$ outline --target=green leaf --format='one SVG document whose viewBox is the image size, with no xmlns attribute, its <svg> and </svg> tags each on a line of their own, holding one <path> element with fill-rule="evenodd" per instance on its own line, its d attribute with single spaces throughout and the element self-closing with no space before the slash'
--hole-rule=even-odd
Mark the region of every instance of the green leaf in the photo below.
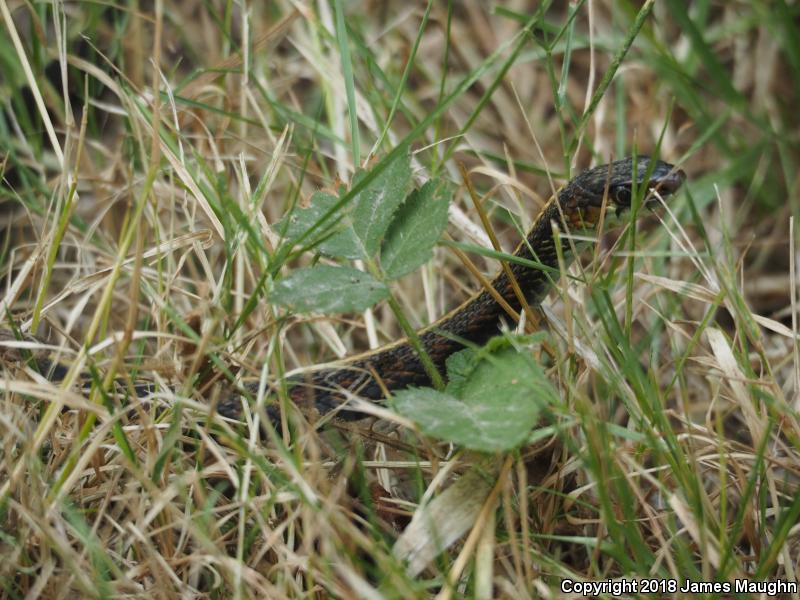
<svg viewBox="0 0 800 600">
<path fill-rule="evenodd" d="M 293 243 L 309 230 L 311 230 L 327 211 L 333 207 L 339 200 L 336 196 L 323 192 L 316 192 L 312 196 L 308 207 L 295 210 L 290 216 L 277 222 L 274 227 L 276 231 L 284 233 L 289 242 Z M 321 230 L 317 240 L 311 238 L 311 243 L 317 243 L 321 252 L 329 256 L 344 257 L 359 256 L 361 245 L 355 236 L 349 213 L 345 206 L 345 215 L 333 229 L 334 232 Z M 323 234 L 329 236 L 324 238 Z"/>
<path fill-rule="evenodd" d="M 281 219 L 275 226 L 275 231 L 284 232 L 289 242 L 294 243 L 308 232 L 318 228 L 317 237 L 311 237 L 311 243 L 318 245 L 320 252 L 333 257 L 352 259 L 369 259 L 375 256 L 397 209 L 406 197 L 411 178 L 410 157 L 406 154 L 399 156 L 347 204 L 340 209 L 340 220 L 333 228 L 318 227 L 318 223 L 327 212 L 339 202 L 346 192 L 342 190 L 338 197 L 324 192 L 317 192 L 312 197 L 309 207 L 298 209 L 288 219 Z M 358 170 L 353 179 L 353 186 L 367 175 L 366 171 Z"/>
<path fill-rule="evenodd" d="M 449 202 L 453 196 L 453 184 L 437 179 L 433 179 L 424 184 L 421 189 L 414 191 L 399 210 L 390 225 L 381 253 L 381 263 L 385 273 L 390 279 L 396 279 L 415 270 L 430 259 L 433 247 L 439 239 L 447 224 Z"/>
<path fill-rule="evenodd" d="M 285 307 L 295 312 L 307 313 L 312 312 L 328 314 L 358 312 L 365 310 L 388 296 L 389 290 L 384 284 L 376 280 L 368 273 L 348 267 L 323 265 L 316 266 L 297 270 L 289 276 L 277 282 L 271 296 L 271 302 Z"/>
<path fill-rule="evenodd" d="M 492 342 L 480 351 L 460 352 L 448 361 L 448 372 L 451 382 L 445 394 L 429 388 L 413 388 L 396 393 L 392 404 L 397 412 L 416 422 L 426 435 L 458 444 L 469 449 L 486 452 L 507 451 L 525 442 L 536 423 L 542 406 L 557 402 L 558 396 L 541 368 L 527 352 L 519 352 L 506 342 L 499 350 Z"/>
<path fill-rule="evenodd" d="M 375 256 L 396 211 L 408 194 L 411 179 L 410 154 L 405 154 L 394 160 L 384 171 L 353 199 L 353 208 L 352 217 L 354 234 L 362 242 L 364 256 L 352 257 L 347 258 L 370 258 Z M 356 173 L 353 181 L 354 185 L 364 177 L 367 172 L 361 171 Z"/>
<path fill-rule="evenodd" d="M 446 361 L 446 368 L 448 380 L 446 388 L 446 392 L 456 397 L 462 397 L 467 381 L 472 374 L 481 358 L 482 354 L 480 349 L 467 348 L 451 355 Z"/>
</svg>

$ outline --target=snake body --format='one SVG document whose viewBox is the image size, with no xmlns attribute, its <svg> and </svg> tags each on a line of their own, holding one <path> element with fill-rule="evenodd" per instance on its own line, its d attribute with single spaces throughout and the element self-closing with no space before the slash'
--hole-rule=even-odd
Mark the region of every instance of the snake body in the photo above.
<svg viewBox="0 0 800 600">
<path fill-rule="evenodd" d="M 545 297 L 560 274 L 559 254 L 565 267 L 574 255 L 586 242 L 578 243 L 561 235 L 557 243 L 554 225 L 562 232 L 594 234 L 600 222 L 620 222 L 619 218 L 630 206 L 634 191 L 644 187 L 644 204 L 654 203 L 652 191 L 657 190 L 663 198 L 673 194 L 685 179 L 684 173 L 666 162 L 641 156 L 636 159 L 628 158 L 586 170 L 572 179 L 546 203 L 513 254 L 518 258 L 538 263 L 538 268 L 514 262 L 491 281 L 494 294 L 485 289 L 475 294 L 439 320 L 418 332 L 419 341 L 436 369 L 444 378 L 446 358 L 464 348 L 465 343 L 481 345 L 497 334 L 500 319 L 508 313 L 519 313 L 523 303 L 514 285 L 530 307 L 536 307 Z M 408 340 L 404 339 L 368 353 L 357 355 L 326 368 L 314 371 L 306 379 L 292 379 L 289 395 L 295 403 L 312 407 L 321 415 L 341 407 L 337 416 L 348 419 L 360 418 L 362 414 L 342 406 L 352 394 L 371 401 L 382 401 L 386 390 L 397 390 L 411 386 L 430 386 L 431 379 L 416 351 Z M 247 394 L 231 393 L 217 406 L 221 415 L 236 418 L 241 415 L 243 397 L 257 393 L 258 383 L 248 382 L 243 385 Z M 66 366 L 43 359 L 37 360 L 39 370 L 53 380 L 61 380 L 67 372 Z M 147 383 L 134 385 L 134 389 L 139 396 L 150 394 L 152 386 Z M 267 409 L 271 419 L 278 422 L 280 414 L 274 404 Z"/>
<path fill-rule="evenodd" d="M 650 190 L 656 190 L 664 197 L 674 193 L 685 179 L 684 173 L 665 162 L 641 156 L 636 159 L 628 158 L 586 170 L 569 181 L 541 210 L 524 240 L 520 242 L 513 255 L 537 263 L 541 266 L 536 269 L 516 262 L 510 265 L 510 273 L 529 305 L 534 307 L 544 299 L 559 274 L 559 255 L 553 224 L 563 231 L 589 233 L 595 230 L 603 213 L 606 222 L 615 221 L 630 206 L 635 181 L 638 188 L 645 187 L 645 202 L 653 202 Z M 310 402 L 322 414 L 341 406 L 350 393 L 371 401 L 382 400 L 386 390 L 396 390 L 412 386 L 431 386 L 431 379 L 410 342 L 405 339 L 374 351 L 352 357 L 330 368 L 315 372 L 304 382 L 291 388 L 290 395 L 294 402 Z M 506 271 L 501 271 L 490 284 L 506 304 L 505 308 L 488 289 L 478 292 L 448 314 L 419 332 L 419 339 L 434 366 L 443 376 L 447 358 L 464 347 L 464 342 L 481 345 L 498 333 L 498 324 L 510 309 L 519 313 L 523 304 Z M 569 264 L 573 255 L 572 248 L 566 236 L 560 236 L 562 264 Z M 341 409 L 339 417 L 358 418 L 361 413 Z"/>
</svg>

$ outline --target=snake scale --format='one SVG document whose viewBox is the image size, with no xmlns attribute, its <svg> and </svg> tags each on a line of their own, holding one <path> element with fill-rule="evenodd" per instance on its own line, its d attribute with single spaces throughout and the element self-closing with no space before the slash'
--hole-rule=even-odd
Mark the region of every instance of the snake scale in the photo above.
<svg viewBox="0 0 800 600">
<path fill-rule="evenodd" d="M 685 173 L 670 164 L 644 156 L 627 158 L 583 171 L 572 179 L 546 203 L 533 223 L 525 239 L 520 242 L 514 253 L 515 257 L 540 264 L 539 269 L 513 262 L 490 282 L 495 294 L 485 289 L 476 293 L 442 318 L 418 332 L 419 339 L 434 366 L 443 376 L 447 358 L 464 347 L 464 342 L 481 345 L 497 334 L 500 319 L 511 311 L 518 312 L 523 308 L 521 299 L 514 288 L 510 273 L 529 306 L 536 307 L 545 297 L 560 274 L 559 253 L 564 266 L 570 264 L 574 249 L 579 251 L 587 242 L 560 236 L 561 252 L 557 248 L 555 229 L 583 234 L 582 238 L 597 238 L 598 225 L 620 223 L 622 214 L 630 209 L 635 190 L 643 187 L 644 205 L 658 202 L 651 192 L 656 191 L 664 198 L 676 192 L 685 179 Z M 293 381 L 288 394 L 294 402 L 312 407 L 322 415 L 340 406 L 353 394 L 370 401 L 382 401 L 386 390 L 396 390 L 412 386 L 431 386 L 431 379 L 420 358 L 408 340 L 403 339 L 376 350 L 354 356 L 320 370 L 313 371 L 303 379 Z M 242 395 L 254 395 L 258 388 L 258 383 L 244 382 L 243 387 L 247 394 L 234 393 L 225 398 L 218 407 L 220 414 L 234 418 L 240 416 Z M 66 367 L 41 359 L 37 367 L 52 380 L 59 380 L 66 372 Z M 344 409 L 337 416 L 347 419 L 361 418 L 362 413 Z M 271 418 L 277 421 L 279 413 L 273 404 L 268 410 Z M 150 385 L 135 385 L 138 394 L 148 393 Z"/>
</svg>

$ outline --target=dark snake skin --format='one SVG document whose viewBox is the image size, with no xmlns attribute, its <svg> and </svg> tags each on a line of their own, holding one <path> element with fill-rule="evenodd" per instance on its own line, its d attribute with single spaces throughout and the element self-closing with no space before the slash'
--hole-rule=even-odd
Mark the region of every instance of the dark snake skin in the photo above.
<svg viewBox="0 0 800 600">
<path fill-rule="evenodd" d="M 570 232 L 595 230 L 607 186 L 606 219 L 612 221 L 630 206 L 634 170 L 639 186 L 643 186 L 648 169 L 652 166 L 652 172 L 646 181 L 648 190 L 657 190 L 663 198 L 672 195 L 686 179 L 684 173 L 667 163 L 641 156 L 635 161 L 629 158 L 586 170 L 571 180 L 542 210 L 532 226 L 525 241 L 520 242 L 513 255 L 538 262 L 545 268 L 538 269 L 512 263 L 510 269 L 529 305 L 533 307 L 542 301 L 559 275 L 559 266 L 553 231 L 553 223 L 563 232 L 566 226 Z M 349 393 L 371 401 L 384 399 L 383 389 L 396 390 L 411 386 L 431 386 L 431 381 L 418 356 L 407 339 L 378 350 L 348 359 L 332 368 L 314 372 L 306 381 L 296 381 L 289 394 L 294 402 L 314 406 L 321 415 L 342 405 Z M 446 358 L 465 347 L 457 338 L 480 346 L 498 333 L 499 320 L 508 313 L 487 290 L 478 293 L 444 317 L 419 332 L 420 340 L 433 363 L 444 377 Z M 521 304 L 504 270 L 490 283 L 514 311 L 520 312 Z M 231 404 L 220 409 L 232 416 L 240 411 L 240 398 L 231 398 Z M 572 256 L 568 240 L 561 238 L 562 256 L 568 265 Z M 340 410 L 337 417 L 356 420 L 364 415 L 356 411 Z M 372 374 L 379 374 L 383 388 Z M 648 203 L 657 201 L 650 194 Z"/>
<path fill-rule="evenodd" d="M 542 301 L 560 274 L 554 231 L 554 224 L 561 231 L 593 233 L 605 205 L 604 222 L 614 222 L 631 204 L 634 173 L 638 188 L 646 184 L 648 193 L 644 204 L 658 203 L 649 191 L 656 189 L 663 198 L 673 194 L 685 180 L 685 174 L 668 163 L 641 156 L 635 160 L 628 158 L 587 170 L 573 178 L 542 209 L 526 237 L 515 250 L 514 256 L 540 263 L 542 268 L 532 268 L 513 263 L 509 267 L 528 304 L 534 307 Z M 406 339 L 377 350 L 347 359 L 329 368 L 315 371 L 305 378 L 289 380 L 290 396 L 293 402 L 322 414 L 338 408 L 353 394 L 372 402 L 384 399 L 384 389 L 396 390 L 411 386 L 431 386 L 431 381 L 419 357 Z M 444 376 L 447 357 L 464 348 L 463 340 L 480 346 L 498 333 L 498 325 L 507 312 L 489 292 L 485 290 L 476 294 L 444 317 L 419 332 L 420 341 L 436 368 Z M 238 419 L 241 415 L 242 402 L 255 395 L 258 385 L 247 381 L 238 392 L 231 393 L 219 403 L 218 412 L 224 416 Z M 505 271 L 501 271 L 490 284 L 515 312 L 521 312 L 521 304 Z M 40 371 L 55 381 L 62 379 L 68 370 L 62 365 L 51 363 L 43 358 L 35 361 Z M 561 238 L 562 256 L 566 265 L 572 261 L 570 241 Z M 364 414 L 343 408 L 335 416 L 346 419 L 359 419 Z M 281 419 L 276 402 L 268 407 L 269 417 L 276 423 Z M 144 397 L 153 391 L 151 384 L 135 385 L 136 393 Z M 644 179 L 650 169 L 649 179 Z"/>
</svg>

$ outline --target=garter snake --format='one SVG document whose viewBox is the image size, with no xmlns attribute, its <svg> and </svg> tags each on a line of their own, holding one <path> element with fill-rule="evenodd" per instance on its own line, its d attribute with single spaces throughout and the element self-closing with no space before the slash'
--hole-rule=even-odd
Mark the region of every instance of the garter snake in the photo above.
<svg viewBox="0 0 800 600">
<path fill-rule="evenodd" d="M 573 178 L 545 204 L 513 254 L 523 261 L 511 263 L 509 269 L 501 271 L 491 282 L 494 293 L 486 289 L 479 291 L 439 320 L 418 332 L 419 341 L 436 369 L 444 376 L 445 362 L 450 355 L 464 348 L 464 342 L 481 345 L 497 334 L 500 319 L 509 312 L 520 312 L 522 301 L 516 290 L 521 291 L 527 304 L 535 308 L 544 298 L 560 274 L 559 253 L 565 267 L 586 243 L 566 236 L 556 237 L 556 231 L 585 234 L 580 238 L 596 237 L 598 224 L 620 224 L 623 213 L 630 209 L 635 190 L 641 190 L 645 207 L 657 203 L 652 191 L 666 197 L 674 193 L 685 180 L 684 172 L 665 162 L 640 155 L 637 159 L 628 158 L 586 170 Z M 383 400 L 386 390 L 396 390 L 412 386 L 430 386 L 432 381 L 420 358 L 406 338 L 378 349 L 351 357 L 321 370 L 312 371 L 303 381 L 295 380 L 288 393 L 294 402 L 314 407 L 321 415 L 339 407 L 353 394 L 370 401 Z M 235 417 L 241 413 L 242 394 L 230 394 L 217 408 L 222 415 Z M 66 372 L 63 366 L 40 361 L 39 369 L 43 372 L 49 368 L 51 380 Z M 361 413 L 345 409 L 339 411 L 339 416 L 348 419 L 359 418 Z M 249 394 L 255 394 L 258 385 L 247 381 L 242 385 Z M 278 413 L 272 406 L 269 414 L 274 420 Z M 139 391 L 149 389 L 146 385 L 136 387 Z M 531 268 L 531 262 L 538 263 L 539 268 Z"/>
<path fill-rule="evenodd" d="M 600 221 L 619 223 L 624 212 L 630 208 L 635 188 L 643 191 L 645 205 L 658 202 L 652 194 L 653 189 L 665 197 L 675 192 L 685 179 L 685 174 L 668 163 L 640 155 L 636 160 L 628 158 L 586 170 L 572 179 L 546 203 L 533 223 L 525 239 L 519 243 L 514 253 L 517 258 L 538 263 L 538 269 L 515 262 L 490 281 L 495 294 L 485 289 L 476 293 L 446 315 L 417 333 L 419 340 L 436 368 L 443 376 L 446 358 L 465 347 L 463 341 L 481 346 L 497 333 L 499 321 L 509 311 L 520 312 L 523 302 L 514 289 L 513 279 L 529 305 L 533 307 L 542 301 L 558 277 L 559 263 L 553 224 L 572 233 L 593 233 Z M 290 396 L 296 402 L 307 402 L 323 414 L 340 406 L 350 393 L 372 402 L 384 399 L 385 390 L 396 390 L 411 386 L 431 386 L 431 379 L 408 339 L 403 339 L 379 349 L 349 358 L 327 369 L 313 372 L 304 384 L 291 387 Z M 574 253 L 569 240 L 564 235 L 560 240 L 564 265 L 570 263 Z M 338 414 L 345 418 L 358 418 L 360 413 L 343 410 Z M 579 242 L 574 249 L 579 252 L 586 242 Z M 235 413 L 237 408 L 229 408 L 228 412 Z"/>
</svg>

